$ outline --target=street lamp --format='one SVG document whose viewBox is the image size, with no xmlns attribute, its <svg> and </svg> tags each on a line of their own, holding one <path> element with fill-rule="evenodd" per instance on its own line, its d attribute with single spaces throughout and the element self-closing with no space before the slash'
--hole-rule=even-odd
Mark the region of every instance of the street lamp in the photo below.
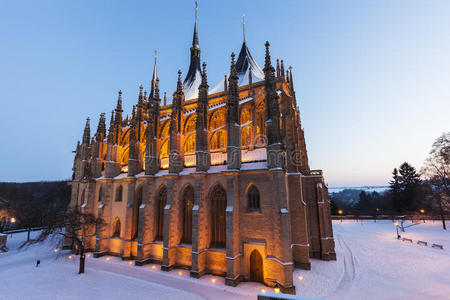
<svg viewBox="0 0 450 300">
<path fill-rule="evenodd" d="M 342 217 L 343 211 L 342 210 L 338 210 L 338 213 L 341 217 L 341 221 L 342 223 L 343 215 Z"/>
<path fill-rule="evenodd" d="M 376 208 L 375 222 L 376 224 L 376 220 L 378 216 L 378 214 L 380 209 L 378 208 Z"/>
<path fill-rule="evenodd" d="M 423 222 L 424 223 L 425 223 L 425 219 L 424 216 L 425 210 L 424 209 L 420 209 L 420 213 L 422 214 Z"/>
<path fill-rule="evenodd" d="M 394 224 L 396 227 L 397 237 L 398 241 L 401 237 L 399 234 L 398 230 L 399 224 L 400 223 L 396 222 Z"/>
</svg>

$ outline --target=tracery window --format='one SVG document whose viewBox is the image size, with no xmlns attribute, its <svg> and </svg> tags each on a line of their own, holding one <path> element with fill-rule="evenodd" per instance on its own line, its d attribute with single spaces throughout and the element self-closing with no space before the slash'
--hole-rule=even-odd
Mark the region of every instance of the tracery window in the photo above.
<svg viewBox="0 0 450 300">
<path fill-rule="evenodd" d="M 240 124 L 245 124 L 251 121 L 252 121 L 252 119 L 251 106 L 247 104 L 242 110 L 241 112 L 240 119 Z"/>
<path fill-rule="evenodd" d="M 250 124 L 242 129 L 241 136 L 241 146 L 245 147 L 251 145 L 252 143 L 252 127 Z"/>
<path fill-rule="evenodd" d="M 155 227 L 156 231 L 155 240 L 163 240 L 164 232 L 164 210 L 167 200 L 167 189 L 165 186 L 160 189 L 156 200 L 155 221 Z"/>
<path fill-rule="evenodd" d="M 186 138 L 184 146 L 184 152 L 187 153 L 191 153 L 195 152 L 195 148 L 196 140 L 195 134 L 191 134 Z"/>
<path fill-rule="evenodd" d="M 185 189 L 183 193 L 182 201 L 183 207 L 183 227 L 182 242 L 185 243 L 192 243 L 192 210 L 194 203 L 194 192 L 193 188 L 189 184 Z"/>
<path fill-rule="evenodd" d="M 210 140 L 210 149 L 213 150 L 218 149 L 222 149 L 226 147 L 226 131 L 224 130 L 219 130 L 215 132 L 214 132 Z"/>
<path fill-rule="evenodd" d="M 225 214 L 226 208 L 226 192 L 221 186 L 217 185 L 213 190 L 211 194 L 211 207 L 210 211 L 211 221 L 211 240 L 210 247 L 215 248 L 224 248 L 226 245 L 226 218 Z"/>
<path fill-rule="evenodd" d="M 247 194 L 247 210 L 250 212 L 259 212 L 260 210 L 260 194 L 256 186 L 253 185 L 248 189 Z"/>
<path fill-rule="evenodd" d="M 169 151 L 169 139 L 166 139 L 163 143 L 160 149 L 160 157 L 161 159 L 165 157 L 168 157 Z"/>
<path fill-rule="evenodd" d="M 185 127 L 184 134 L 188 134 L 194 132 L 195 132 L 196 128 L 196 122 L 197 118 L 195 114 L 192 114 L 187 120 L 185 124 Z"/>
</svg>

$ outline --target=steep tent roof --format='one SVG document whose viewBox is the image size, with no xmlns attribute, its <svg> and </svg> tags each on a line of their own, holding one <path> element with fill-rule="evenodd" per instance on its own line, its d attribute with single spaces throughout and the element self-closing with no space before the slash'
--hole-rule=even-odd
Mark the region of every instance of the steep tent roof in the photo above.
<svg viewBox="0 0 450 300">
<path fill-rule="evenodd" d="M 249 74 L 251 71 L 252 77 L 252 81 L 255 82 L 264 80 L 264 72 L 256 62 L 252 56 L 247 46 L 245 41 L 244 41 L 241 48 L 236 64 L 237 71 L 239 79 L 238 81 L 238 85 L 241 86 L 249 84 Z M 224 78 L 212 89 L 211 89 L 209 93 L 212 94 L 224 91 L 224 82 L 225 78 Z M 229 78 L 229 71 L 226 77 Z"/>
</svg>

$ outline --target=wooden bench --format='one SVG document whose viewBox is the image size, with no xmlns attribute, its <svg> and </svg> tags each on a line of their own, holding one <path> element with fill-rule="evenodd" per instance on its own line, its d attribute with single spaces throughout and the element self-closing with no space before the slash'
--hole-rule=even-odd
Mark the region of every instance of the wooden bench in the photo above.
<svg viewBox="0 0 450 300">
<path fill-rule="evenodd" d="M 432 244 L 432 248 L 434 248 L 438 249 L 443 250 L 443 245 L 436 244 Z"/>
<path fill-rule="evenodd" d="M 403 237 L 402 241 L 405 242 L 413 243 L 412 239 L 404 238 Z"/>
<path fill-rule="evenodd" d="M 424 246 L 428 246 L 428 243 L 424 241 L 419 241 L 421 240 L 417 241 L 417 244 L 420 245 Z"/>
</svg>

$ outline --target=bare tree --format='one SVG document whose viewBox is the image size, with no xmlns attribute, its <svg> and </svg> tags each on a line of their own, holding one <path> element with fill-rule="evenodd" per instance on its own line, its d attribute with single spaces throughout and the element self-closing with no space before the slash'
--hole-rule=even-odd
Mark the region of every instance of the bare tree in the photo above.
<svg viewBox="0 0 450 300">
<path fill-rule="evenodd" d="M 64 238 L 70 241 L 75 247 L 76 252 L 80 255 L 79 274 L 84 273 L 85 267 L 85 244 L 82 236 L 84 231 L 90 228 L 95 228 L 97 224 L 101 224 L 102 220 L 95 217 L 95 215 L 81 212 L 78 208 L 70 208 L 63 214 L 55 213 L 47 216 L 43 231 L 41 233 L 38 238 L 24 243 L 24 245 L 34 243 L 45 241 L 50 236 L 57 234 L 64 236 Z"/>
<path fill-rule="evenodd" d="M 429 155 L 422 170 L 423 175 L 425 176 L 430 186 L 432 205 L 434 209 L 436 209 L 441 218 L 444 230 L 446 230 L 445 218 L 445 214 L 450 211 L 450 132 L 444 133 L 438 138 L 437 138 L 433 144 Z"/>
</svg>

